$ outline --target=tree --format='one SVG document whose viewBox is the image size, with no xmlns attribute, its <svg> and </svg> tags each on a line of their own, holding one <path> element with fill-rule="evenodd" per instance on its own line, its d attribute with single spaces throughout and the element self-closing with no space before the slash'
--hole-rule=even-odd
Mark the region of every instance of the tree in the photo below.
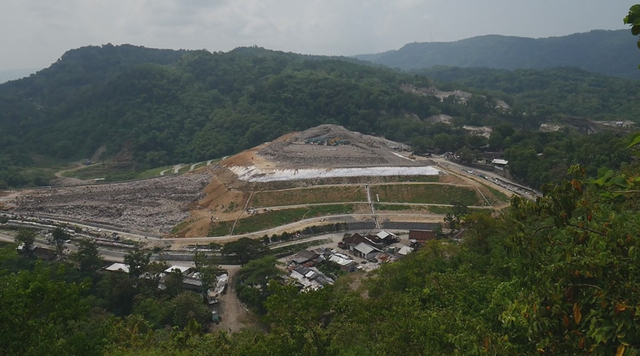
<svg viewBox="0 0 640 356">
<path fill-rule="evenodd" d="M 172 316 L 173 325 L 183 328 L 186 328 L 192 318 L 201 325 L 203 325 L 210 321 L 210 312 L 204 304 L 201 296 L 192 292 L 187 291 L 179 294 L 172 300 L 173 308 L 173 318 Z"/>
<path fill-rule="evenodd" d="M 444 219 L 446 226 L 452 231 L 458 231 L 461 227 L 461 222 L 464 217 L 469 214 L 469 210 L 467 206 L 461 203 L 455 203 L 452 209 L 452 211 L 447 213 Z"/>
<path fill-rule="evenodd" d="M 640 4 L 636 4 L 631 7 L 627 16 L 623 20 L 624 24 L 631 25 L 631 33 L 635 36 L 640 35 Z M 637 44 L 640 49 L 640 38 Z"/>
<path fill-rule="evenodd" d="M 62 228 L 58 227 L 52 231 L 52 238 L 56 248 L 56 253 L 59 259 L 60 258 L 61 258 L 63 254 L 64 246 L 65 242 L 69 240 L 70 239 L 70 235 L 63 230 Z"/>
<path fill-rule="evenodd" d="M 471 164 L 476 158 L 476 152 L 473 151 L 466 146 L 456 152 L 461 162 L 468 164 Z"/>
<path fill-rule="evenodd" d="M 267 249 L 260 241 L 244 237 L 236 241 L 230 242 L 224 245 L 222 252 L 223 255 L 227 255 L 236 256 L 236 257 L 242 266 L 251 260 L 256 258 L 263 254 Z"/>
<path fill-rule="evenodd" d="M 91 271 L 95 271 L 101 267 L 104 263 L 98 251 L 96 242 L 92 240 L 86 239 L 79 239 L 77 243 L 78 250 L 70 255 L 70 259 L 75 262 L 78 268 L 82 271 L 86 272 Z"/>
<path fill-rule="evenodd" d="M 88 304 L 83 301 L 81 295 L 88 290 L 89 285 L 69 283 L 57 280 L 55 270 L 38 263 L 33 271 L 24 270 L 17 273 L 0 274 L 1 295 L 0 302 L 0 320 L 2 320 L 2 331 L 0 335 L 0 348 L 5 355 L 21 355 L 86 354 L 77 349 L 82 344 L 72 342 L 73 324 L 87 318 L 89 314 Z"/>
<path fill-rule="evenodd" d="M 282 274 L 282 271 L 276 267 L 276 259 L 272 256 L 267 256 L 262 258 L 253 260 L 244 265 L 240 270 L 236 276 L 235 281 L 235 286 L 239 299 L 251 307 L 252 309 L 261 314 L 265 312 L 264 303 L 269 294 L 268 287 L 269 281 L 276 278 Z"/>
<path fill-rule="evenodd" d="M 138 278 L 146 271 L 150 261 L 151 252 L 140 249 L 137 247 L 129 253 L 124 256 L 124 262 L 128 265 L 129 269 L 129 276 L 134 279 Z"/>
<path fill-rule="evenodd" d="M 106 309 L 118 316 L 125 316 L 130 314 L 136 292 L 136 288 L 134 285 L 134 280 L 130 278 L 124 273 L 117 272 L 115 273 L 107 273 L 97 284 L 97 293 L 102 299 L 102 306 Z"/>
<path fill-rule="evenodd" d="M 36 234 L 33 230 L 29 229 L 20 229 L 18 233 L 15 238 L 15 242 L 23 245 L 23 254 L 28 255 L 31 253 L 31 248 L 35 241 Z"/>
<path fill-rule="evenodd" d="M 278 339 L 286 340 L 284 346 L 290 348 L 285 354 L 320 355 L 328 355 L 332 354 L 329 350 L 331 346 L 332 339 L 339 329 L 330 325 L 333 316 L 336 312 L 332 310 L 334 299 L 332 287 L 326 287 L 319 290 L 306 293 L 300 293 L 297 287 L 290 285 L 282 285 L 278 283 L 272 283 L 268 286 L 272 294 L 265 303 L 268 311 L 265 319 L 269 322 L 273 332 L 278 334 Z"/>
<path fill-rule="evenodd" d="M 165 279 L 164 284 L 166 288 L 165 291 L 170 298 L 175 297 L 183 291 L 183 284 L 184 276 L 180 270 L 175 270 L 170 273 L 168 273 Z"/>
<path fill-rule="evenodd" d="M 509 325 L 528 327 L 542 325 L 531 329 L 528 336 L 543 353 L 547 350 L 562 354 L 570 354 L 582 349 L 600 355 L 637 354 L 640 350 L 640 318 L 634 309 L 640 302 L 640 271 L 637 267 L 640 260 L 640 236 L 635 233 L 640 225 L 640 216 L 636 205 L 639 198 L 640 177 L 637 170 L 629 175 L 617 175 L 611 170 L 602 170 L 597 179 L 586 179 L 584 168 L 572 167 L 570 171 L 575 178 L 544 187 L 544 196 L 532 203 L 516 197 L 512 202 L 509 224 L 516 229 L 510 235 L 509 245 L 517 258 L 513 259 L 518 274 L 516 279 L 522 287 L 528 284 L 508 306 L 504 316 Z"/>
<path fill-rule="evenodd" d="M 217 273 L 221 270 L 219 264 L 219 259 L 215 256 L 211 255 L 201 252 L 197 251 L 194 257 L 194 262 L 197 270 L 200 274 L 201 279 L 203 288 L 205 290 L 212 288 L 216 284 L 217 280 Z"/>
</svg>

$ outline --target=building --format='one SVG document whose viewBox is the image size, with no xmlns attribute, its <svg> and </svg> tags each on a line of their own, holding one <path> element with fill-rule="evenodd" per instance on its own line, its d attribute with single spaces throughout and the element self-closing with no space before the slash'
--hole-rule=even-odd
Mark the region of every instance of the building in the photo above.
<svg viewBox="0 0 640 356">
<path fill-rule="evenodd" d="M 333 254 L 329 257 L 329 261 L 336 263 L 339 265 L 341 270 L 348 273 L 352 272 L 356 272 L 358 264 L 354 261 L 352 260 L 336 254 Z"/>
<path fill-rule="evenodd" d="M 491 163 L 494 167 L 503 169 L 507 166 L 508 162 L 507 160 L 501 159 L 493 159 L 491 162 Z"/>
<path fill-rule="evenodd" d="M 375 235 L 379 240 L 381 240 L 385 245 L 389 245 L 398 241 L 399 240 L 397 236 L 393 234 L 383 230 L 382 230 Z"/>
<path fill-rule="evenodd" d="M 167 268 L 164 272 L 160 274 L 160 278 L 158 288 L 162 290 L 167 289 L 164 283 L 170 273 L 181 273 L 183 277 L 182 284 L 183 289 L 191 290 L 197 292 L 202 292 L 202 283 L 200 273 L 195 271 L 194 269 L 190 267 L 174 265 Z"/>
<path fill-rule="evenodd" d="M 368 244 L 364 242 L 360 243 L 354 247 L 353 252 L 356 256 L 366 259 L 376 258 L 375 257 L 378 253 L 382 252 L 381 250 Z"/>
<path fill-rule="evenodd" d="M 428 230 L 410 230 L 409 233 L 409 241 L 410 241 L 412 245 L 420 245 L 426 243 L 427 241 L 436 239 L 436 235 L 434 231 Z"/>
<path fill-rule="evenodd" d="M 120 272 L 129 273 L 129 266 L 125 264 L 121 263 L 113 263 L 113 264 L 105 268 L 106 271 L 115 272 Z"/>
<path fill-rule="evenodd" d="M 292 262 L 297 265 L 304 265 L 308 264 L 312 266 L 313 265 L 315 264 L 319 256 L 319 254 L 315 252 L 307 250 L 300 250 L 299 252 L 289 258 L 289 261 Z"/>
<path fill-rule="evenodd" d="M 322 288 L 326 285 L 333 285 L 334 283 L 333 279 L 330 278 L 325 275 L 316 268 L 312 267 L 298 266 L 289 274 L 289 277 L 294 280 L 296 284 L 302 288 L 302 291 L 315 290 Z"/>
<path fill-rule="evenodd" d="M 412 252 L 413 252 L 414 248 L 404 245 L 398 250 L 397 254 L 403 256 L 405 256 Z"/>
</svg>

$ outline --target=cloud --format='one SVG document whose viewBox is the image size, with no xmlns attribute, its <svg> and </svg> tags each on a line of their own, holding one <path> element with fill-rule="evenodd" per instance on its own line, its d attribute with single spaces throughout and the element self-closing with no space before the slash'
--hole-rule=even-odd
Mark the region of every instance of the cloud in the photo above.
<svg viewBox="0 0 640 356">
<path fill-rule="evenodd" d="M 151 47 L 220 50 L 226 51 L 239 46 L 256 45 L 274 49 L 304 53 L 348 55 L 377 52 L 398 48 L 409 42 L 436 40 L 446 41 L 493 33 L 536 37 L 565 34 L 597 28 L 622 28 L 621 19 L 634 1 L 620 0 L 581 0 L 579 7 L 571 0 L 542 0 L 535 2 L 520 0 L 493 0 L 481 2 L 474 0 L 186 0 L 1 0 L 0 5 L 0 47 L 0 69 L 46 66 L 67 50 L 87 45 L 131 43 Z"/>
</svg>

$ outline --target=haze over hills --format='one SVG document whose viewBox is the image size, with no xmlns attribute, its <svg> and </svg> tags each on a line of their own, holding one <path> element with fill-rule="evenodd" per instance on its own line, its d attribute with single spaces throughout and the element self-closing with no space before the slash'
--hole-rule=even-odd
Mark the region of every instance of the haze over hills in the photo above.
<svg viewBox="0 0 640 356">
<path fill-rule="evenodd" d="M 640 79 L 640 71 L 637 66 L 640 61 L 635 41 L 628 30 L 607 31 L 603 30 L 595 30 L 584 33 L 578 33 L 566 36 L 535 39 L 529 38 L 495 35 L 481 36 L 453 42 L 410 43 L 397 50 L 393 50 L 377 54 L 367 54 L 355 56 L 356 58 L 404 70 L 419 69 L 442 65 L 458 67 L 483 67 L 514 70 L 519 68 L 540 69 L 554 67 L 576 67 L 591 72 L 633 79 Z"/>
</svg>

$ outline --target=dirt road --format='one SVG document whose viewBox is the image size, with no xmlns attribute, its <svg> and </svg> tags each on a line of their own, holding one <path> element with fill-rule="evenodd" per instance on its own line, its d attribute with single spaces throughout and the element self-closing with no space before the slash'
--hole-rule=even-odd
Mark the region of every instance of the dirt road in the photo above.
<svg viewBox="0 0 640 356">
<path fill-rule="evenodd" d="M 241 267 L 236 265 L 226 265 L 221 266 L 229 272 L 229 284 L 226 293 L 219 299 L 219 303 L 213 308 L 221 315 L 221 320 L 219 324 L 213 326 L 213 330 L 224 330 L 232 333 L 239 332 L 242 328 L 253 327 L 260 327 L 258 317 L 247 309 L 245 305 L 238 299 L 234 286 L 237 273 Z"/>
<path fill-rule="evenodd" d="M 69 186 L 82 185 L 87 184 L 93 182 L 71 177 L 65 177 L 64 174 L 68 172 L 73 172 L 87 167 L 80 162 L 74 163 L 75 167 L 68 169 L 64 169 L 53 174 L 57 177 L 51 184 L 58 186 Z M 100 164 L 99 162 L 94 165 Z"/>
</svg>

